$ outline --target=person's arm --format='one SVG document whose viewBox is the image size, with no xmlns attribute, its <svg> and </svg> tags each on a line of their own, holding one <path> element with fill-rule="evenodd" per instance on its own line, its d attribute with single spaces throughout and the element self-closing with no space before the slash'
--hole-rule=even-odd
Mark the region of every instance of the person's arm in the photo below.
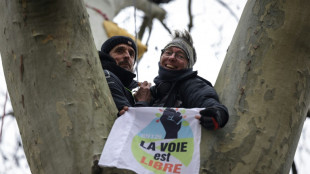
<svg viewBox="0 0 310 174">
<path fill-rule="evenodd" d="M 152 97 L 150 91 L 151 83 L 149 83 L 145 81 L 141 84 L 138 86 L 140 87 L 136 93 L 135 93 L 134 97 L 136 102 L 135 103 L 134 107 L 143 107 L 150 106 L 150 102 Z M 128 106 L 125 106 L 119 111 L 118 115 L 120 116 L 124 114 L 129 109 Z"/>
<path fill-rule="evenodd" d="M 132 107 L 132 105 L 128 100 L 125 93 L 124 88 L 121 82 L 112 72 L 105 70 L 104 71 L 108 85 L 112 95 L 114 101 L 117 107 L 118 111 L 121 111 L 125 106 L 130 107 Z"/>
<path fill-rule="evenodd" d="M 195 81 L 188 81 L 182 85 L 181 84 L 180 90 L 182 101 L 186 103 L 183 104 L 189 108 L 206 108 L 200 112 L 201 116 L 197 116 L 196 118 L 200 120 L 202 125 L 203 126 L 207 129 L 211 129 L 213 130 L 224 127 L 228 121 L 229 116 L 227 108 L 222 104 L 219 101 L 218 95 L 213 87 L 202 80 L 198 79 L 195 79 Z"/>
</svg>

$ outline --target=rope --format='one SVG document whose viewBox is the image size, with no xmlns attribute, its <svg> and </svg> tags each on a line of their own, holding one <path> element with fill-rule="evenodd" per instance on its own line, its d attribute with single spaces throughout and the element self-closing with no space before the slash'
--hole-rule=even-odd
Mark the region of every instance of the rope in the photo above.
<svg viewBox="0 0 310 174">
<path fill-rule="evenodd" d="M 136 21 L 136 0 L 133 0 L 134 10 L 134 24 L 135 38 L 135 42 L 137 46 L 137 36 Z M 139 62 L 139 58 L 137 61 L 135 70 L 136 72 L 137 81 L 140 81 L 138 80 L 139 78 L 138 68 Z M 139 49 L 138 51 L 138 45 L 137 48 L 137 54 L 138 54 Z M 137 55 L 135 55 L 137 56 L 139 55 Z"/>
</svg>

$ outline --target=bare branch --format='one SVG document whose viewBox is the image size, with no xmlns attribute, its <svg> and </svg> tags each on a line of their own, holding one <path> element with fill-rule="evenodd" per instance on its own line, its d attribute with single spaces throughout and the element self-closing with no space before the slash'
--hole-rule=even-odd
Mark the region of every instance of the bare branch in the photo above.
<svg viewBox="0 0 310 174">
<path fill-rule="evenodd" d="M 141 41 L 145 32 L 145 29 L 148 28 L 149 30 L 149 32 L 147 40 L 145 44 L 146 45 L 148 45 L 148 42 L 150 38 L 152 30 L 153 24 L 153 19 L 149 19 L 149 17 L 148 16 L 144 16 L 143 21 L 140 27 L 139 34 L 138 32 L 138 37 Z"/>
<path fill-rule="evenodd" d="M 173 0 L 149 0 L 152 2 L 158 4 L 164 3 L 168 3 Z"/>
<path fill-rule="evenodd" d="M 143 37 L 146 27 L 148 27 L 149 21 L 149 19 L 147 15 L 146 14 L 143 18 L 143 21 L 140 27 L 140 29 L 138 33 L 138 38 L 141 40 Z"/>
<path fill-rule="evenodd" d="M 295 161 L 293 161 L 292 168 L 292 173 L 294 174 L 298 174 L 297 169 L 295 163 Z"/>
<path fill-rule="evenodd" d="M 218 0 L 216 1 L 229 11 L 232 16 L 237 20 L 235 21 L 239 21 L 239 18 L 238 17 L 234 12 L 229 6 L 230 5 L 228 5 L 224 2 L 222 0 Z"/>
<path fill-rule="evenodd" d="M 193 28 L 193 17 L 191 8 L 192 6 L 192 0 L 188 0 L 188 11 L 189 19 L 188 30 L 190 33 L 192 26 Z"/>
<path fill-rule="evenodd" d="M 149 28 L 149 33 L 146 43 L 147 46 L 148 44 L 148 42 L 150 38 L 152 30 L 152 26 L 154 25 L 150 25 Z"/>
<path fill-rule="evenodd" d="M 121 1 L 115 6 L 116 14 L 117 14 L 125 7 L 127 7 L 135 5 L 137 9 L 139 9 L 143 11 L 144 13 L 149 15 L 152 19 L 155 18 L 156 18 L 161 21 L 165 18 L 166 14 L 166 11 L 158 5 L 154 3 L 147 0 L 136 0 L 134 5 L 132 2 L 133 1 Z M 149 10 L 151 7 L 151 11 Z M 117 2 L 119 1 L 114 1 Z"/>
<path fill-rule="evenodd" d="M 171 31 L 163 21 L 160 21 L 163 26 L 169 33 L 169 34 L 173 33 Z"/>
<path fill-rule="evenodd" d="M 2 140 L 2 135 L 4 120 L 5 115 L 6 117 L 5 111 L 6 113 L 5 108 L 6 110 L 6 104 L 8 101 L 7 102 L 8 98 L 8 93 L 6 93 L 5 102 L 4 103 L 3 110 L 3 114 L 1 123 L 0 132 L 0 143 Z"/>
<path fill-rule="evenodd" d="M 158 19 L 166 30 L 171 34 L 171 31 L 163 21 L 164 20 L 166 15 L 166 11 L 160 7 L 156 3 L 152 2 L 149 1 L 147 5 L 143 5 L 141 4 L 142 0 L 141 0 L 140 5 L 138 2 L 137 7 L 138 8 L 143 11 L 145 15 L 138 35 L 140 40 L 141 40 L 144 34 L 146 28 L 149 28 L 149 34 L 148 38 L 146 42 L 146 45 L 148 45 L 148 43 L 151 33 L 153 24 L 153 20 L 154 18 Z M 170 1 L 161 1 L 161 3 L 167 3 Z"/>
</svg>

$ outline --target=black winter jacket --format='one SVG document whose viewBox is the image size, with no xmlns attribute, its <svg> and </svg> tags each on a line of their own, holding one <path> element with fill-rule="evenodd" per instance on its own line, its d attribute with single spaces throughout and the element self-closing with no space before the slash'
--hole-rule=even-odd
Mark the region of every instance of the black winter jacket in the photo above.
<svg viewBox="0 0 310 174">
<path fill-rule="evenodd" d="M 170 107 L 187 108 L 206 108 L 215 107 L 219 109 L 223 114 L 224 120 L 228 121 L 228 110 L 224 105 L 220 103 L 219 98 L 215 90 L 210 82 L 197 75 L 197 71 L 193 71 L 191 69 L 176 71 L 167 70 L 159 66 L 159 75 L 154 79 L 155 85 L 151 87 L 151 92 L 153 97 L 152 106 Z"/>
<path fill-rule="evenodd" d="M 138 87 L 138 84 L 134 79 L 136 75 L 118 66 L 113 58 L 107 54 L 103 53 L 104 52 L 99 51 L 99 55 L 102 66 L 104 70 L 105 76 L 111 92 L 114 101 L 117 107 L 118 111 L 122 110 L 124 106 L 135 107 L 139 107 L 148 106 L 148 102 L 135 102 L 131 91 L 135 88 Z"/>
</svg>

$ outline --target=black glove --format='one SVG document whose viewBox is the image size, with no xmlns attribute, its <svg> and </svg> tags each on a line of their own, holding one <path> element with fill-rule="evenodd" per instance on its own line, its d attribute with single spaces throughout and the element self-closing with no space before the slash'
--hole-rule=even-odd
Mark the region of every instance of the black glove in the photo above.
<svg viewBox="0 0 310 174">
<path fill-rule="evenodd" d="M 200 111 L 201 116 L 200 121 L 201 125 L 207 129 L 210 130 L 215 130 L 219 128 L 224 126 L 227 122 L 228 121 L 228 117 L 226 113 L 218 108 L 212 107 L 211 107 Z"/>
</svg>

